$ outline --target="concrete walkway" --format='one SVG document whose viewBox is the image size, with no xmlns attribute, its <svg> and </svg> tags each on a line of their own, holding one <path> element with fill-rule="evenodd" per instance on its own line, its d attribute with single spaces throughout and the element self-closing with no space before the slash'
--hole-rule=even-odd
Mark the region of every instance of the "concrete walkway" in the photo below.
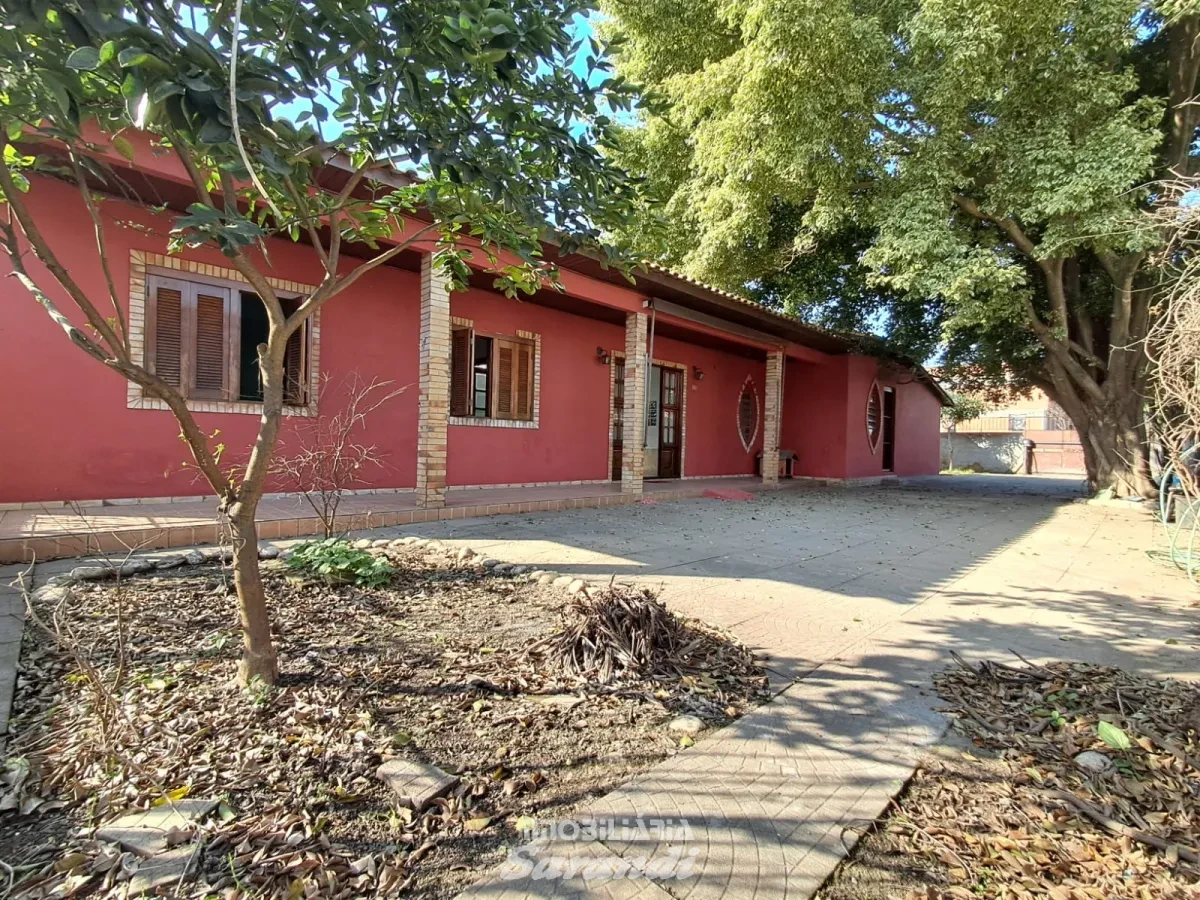
<svg viewBox="0 0 1200 900">
<path fill-rule="evenodd" d="M 948 663 L 950 648 L 969 658 L 1009 656 L 1009 648 L 1035 660 L 1067 658 L 1122 665 L 1149 673 L 1199 677 L 1192 589 L 1185 580 L 1144 556 L 1156 538 L 1150 520 L 1136 513 L 1067 503 L 1053 497 L 957 490 L 943 492 L 882 490 L 788 492 L 741 504 L 695 501 L 596 512 L 424 527 L 419 533 L 469 545 L 494 557 L 591 577 L 617 576 L 656 585 L 673 607 L 727 627 L 770 654 L 773 682 L 782 690 L 775 700 L 605 797 L 579 807 L 579 819 L 686 819 L 693 835 L 680 849 L 696 853 L 690 878 L 537 880 L 518 860 L 465 893 L 465 898 L 548 896 L 782 898 L 811 896 L 858 837 L 854 826 L 879 815 L 945 726 L 929 688 L 929 674 Z M 555 859 L 613 867 L 643 858 L 663 859 L 671 842 L 651 839 L 539 844 L 526 856 L 535 863 Z"/>
</svg>

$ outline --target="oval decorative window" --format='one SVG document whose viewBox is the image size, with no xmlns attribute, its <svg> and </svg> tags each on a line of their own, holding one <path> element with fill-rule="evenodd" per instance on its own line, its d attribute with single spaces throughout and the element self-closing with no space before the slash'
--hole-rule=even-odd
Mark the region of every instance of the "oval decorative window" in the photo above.
<svg viewBox="0 0 1200 900">
<path fill-rule="evenodd" d="M 882 419 L 882 401 L 880 389 L 877 382 L 873 382 L 869 391 L 866 408 L 866 428 L 868 440 L 872 453 L 877 449 L 881 433 Z"/>
<path fill-rule="evenodd" d="M 754 443 L 757 435 L 759 414 L 759 405 L 752 378 L 747 377 L 738 400 L 738 428 L 740 438 L 745 450 L 749 453 Z"/>
</svg>

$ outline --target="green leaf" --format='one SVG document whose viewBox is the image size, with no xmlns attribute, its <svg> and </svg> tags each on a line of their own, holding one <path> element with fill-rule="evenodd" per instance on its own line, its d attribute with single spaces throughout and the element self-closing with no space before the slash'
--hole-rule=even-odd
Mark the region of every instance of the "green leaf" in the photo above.
<svg viewBox="0 0 1200 900">
<path fill-rule="evenodd" d="M 1101 740 L 1111 748 L 1121 750 L 1127 750 L 1131 748 L 1132 744 L 1129 738 L 1122 729 L 1106 721 L 1101 720 L 1097 726 L 1097 733 Z"/>
<path fill-rule="evenodd" d="M 90 46 L 84 46 L 76 49 L 69 54 L 66 60 L 66 67 L 82 71 L 91 71 L 97 69 L 101 63 L 101 55 L 99 50 Z"/>
<path fill-rule="evenodd" d="M 135 149 L 132 143 L 125 137 L 121 135 L 113 136 L 112 142 L 112 146 L 124 157 L 128 160 L 133 161 L 135 154 Z"/>
</svg>

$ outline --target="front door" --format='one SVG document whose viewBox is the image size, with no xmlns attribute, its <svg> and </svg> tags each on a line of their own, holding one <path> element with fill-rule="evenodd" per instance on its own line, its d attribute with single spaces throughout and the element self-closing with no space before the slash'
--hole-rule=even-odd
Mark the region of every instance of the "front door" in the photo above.
<svg viewBox="0 0 1200 900">
<path fill-rule="evenodd" d="M 894 472 L 896 398 L 894 389 L 886 386 L 883 390 L 882 430 L 882 467 L 885 472 Z"/>
<path fill-rule="evenodd" d="M 683 371 L 656 365 L 651 368 L 646 407 L 644 478 L 681 478 Z M 612 435 L 611 479 L 620 482 L 625 438 L 624 415 L 625 385 L 625 361 L 617 358 L 614 362 L 611 421 Z"/>
<path fill-rule="evenodd" d="M 661 371 L 660 379 L 660 415 L 657 476 L 661 478 L 679 478 L 681 473 L 681 399 L 682 377 L 679 369 L 660 367 Z"/>
</svg>

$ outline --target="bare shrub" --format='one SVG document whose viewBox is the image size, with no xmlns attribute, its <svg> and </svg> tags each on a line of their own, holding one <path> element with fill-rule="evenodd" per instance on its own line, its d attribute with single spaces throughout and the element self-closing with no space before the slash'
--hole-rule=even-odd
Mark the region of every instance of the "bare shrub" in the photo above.
<svg viewBox="0 0 1200 900">
<path fill-rule="evenodd" d="M 368 416 L 405 391 L 406 387 L 394 388 L 392 381 L 365 381 L 355 372 L 344 379 L 345 402 L 336 414 L 301 420 L 273 458 L 270 473 L 285 488 L 298 492 L 309 504 L 321 521 L 326 538 L 335 536 L 337 514 L 344 494 L 354 486 L 368 483 L 365 472 L 385 467 L 382 454 L 376 445 L 364 439 Z M 326 380 L 322 383 L 320 408 L 326 408 L 325 398 L 331 384 Z"/>
</svg>

